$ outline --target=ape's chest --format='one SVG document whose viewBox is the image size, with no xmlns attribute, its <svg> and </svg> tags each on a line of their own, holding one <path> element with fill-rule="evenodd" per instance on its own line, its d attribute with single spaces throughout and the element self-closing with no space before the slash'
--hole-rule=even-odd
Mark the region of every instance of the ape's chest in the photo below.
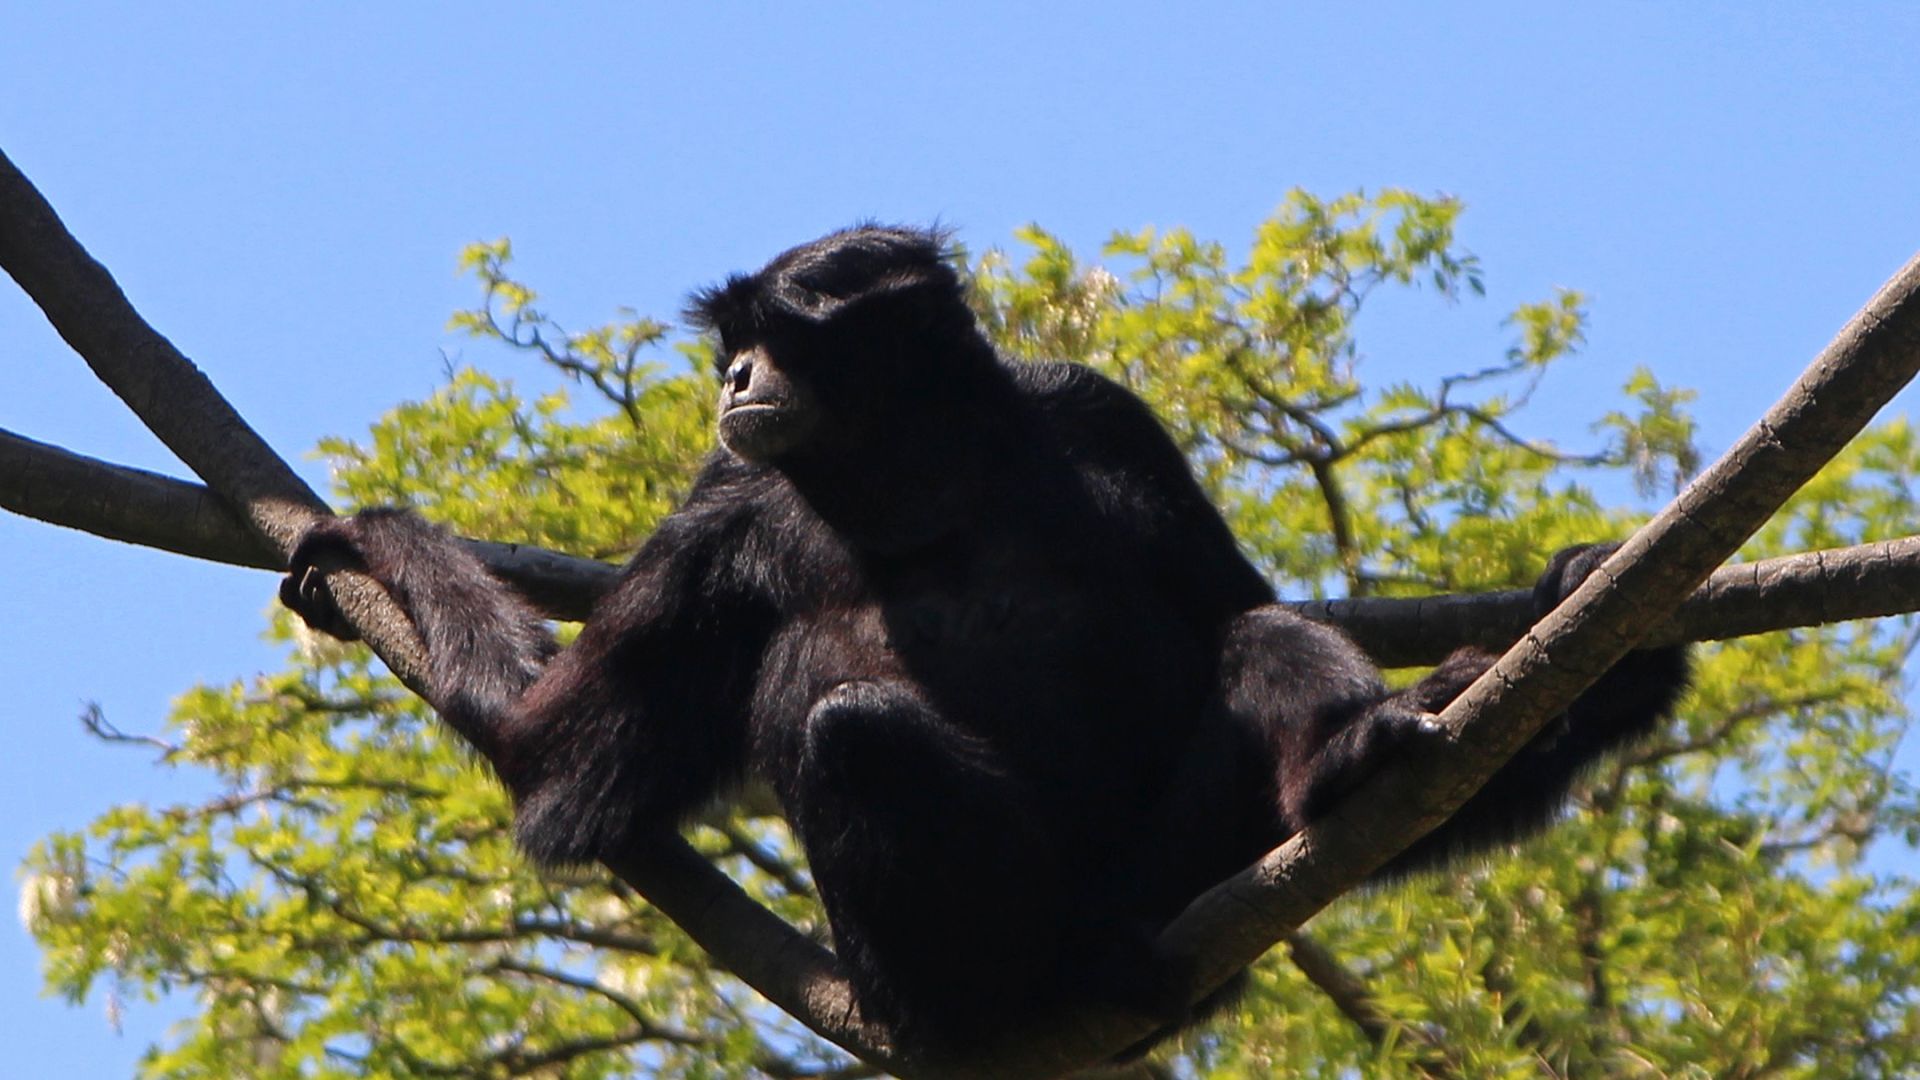
<svg viewBox="0 0 1920 1080">
<path fill-rule="evenodd" d="M 1097 572 L 1068 555 L 1047 550 L 1033 543 L 999 543 L 925 552 L 915 559 L 873 560 L 863 568 L 864 587 L 870 603 L 881 613 L 891 645 L 900 652 L 929 662 L 942 655 L 957 663 L 989 662 L 1020 654 L 1053 655 L 1079 648 L 1095 633 L 1101 600 Z"/>
<path fill-rule="evenodd" d="M 1165 637 L 1167 617 L 1124 568 L 1092 550 L 1030 543 L 983 548 L 946 559 L 927 559 L 908 567 L 886 567 L 867 581 L 890 647 L 903 667 L 935 696 L 956 707 L 986 696 L 997 710 L 1006 708 L 1008 689 L 1016 686 L 1026 708 L 1078 711 L 1115 693 L 1156 695 L 1163 657 L 1153 640 Z"/>
<path fill-rule="evenodd" d="M 1058 660 L 1086 647 L 1098 634 L 1096 621 L 1100 605 L 1097 591 L 1080 582 L 1042 576 L 1001 574 L 974 580 L 923 580 L 875 590 L 873 602 L 881 614 L 892 647 L 919 667 L 966 667 L 1014 662 L 1024 658 L 1041 661 Z"/>
</svg>

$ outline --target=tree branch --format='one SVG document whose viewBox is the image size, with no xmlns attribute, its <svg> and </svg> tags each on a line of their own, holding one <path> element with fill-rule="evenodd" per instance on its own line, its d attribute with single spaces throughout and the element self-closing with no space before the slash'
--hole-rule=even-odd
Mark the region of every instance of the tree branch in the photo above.
<svg viewBox="0 0 1920 1080">
<path fill-rule="evenodd" d="M 0 429 L 0 507 L 27 517 L 116 540 L 237 566 L 280 571 L 286 559 L 257 535 L 232 505 L 202 485 L 92 458 Z M 468 548 L 496 574 L 552 618 L 582 620 L 600 594 L 619 576 L 617 566 L 529 545 L 467 539 Z"/>
<path fill-rule="evenodd" d="M 1907 537 L 1720 567 L 1676 611 L 1652 625 L 1639 643 L 1648 646 L 1728 639 L 1782 630 L 1920 611 L 1920 537 Z M 1527 630 L 1532 618 L 1532 596 L 1526 589 L 1490 593 L 1294 602 L 1288 605 L 1302 614 L 1339 625 L 1384 667 L 1432 665 L 1462 645 L 1502 650 Z"/>
<path fill-rule="evenodd" d="M 1384 1011 L 1362 979 L 1344 966 L 1332 952 L 1304 932 L 1295 929 L 1283 939 L 1296 966 L 1376 1048 L 1383 1048 L 1403 1034 L 1415 1047 L 1413 1068 L 1421 1075 L 1434 1080 L 1452 1080 L 1462 1075 L 1460 1064 L 1447 1053 L 1444 1041 L 1426 1028 L 1399 1022 Z"/>
<path fill-rule="evenodd" d="M 108 464 L 0 429 L 0 507 L 34 518 L 112 539 L 223 563 L 275 570 L 285 562 L 243 524 L 233 508 L 207 488 L 142 470 Z"/>
<path fill-rule="evenodd" d="M 283 562 L 248 529 L 232 507 L 201 485 L 101 461 L 0 430 L 0 509 L 105 537 L 233 565 L 279 570 Z M 1713 640 L 1920 611 L 1920 537 L 1908 537 L 1721 567 L 1680 608 L 1641 639 L 1646 646 Z M 1529 627 L 1533 611 L 1530 591 L 1511 590 L 1477 594 L 1448 594 L 1417 598 L 1362 598 L 1288 602 L 1300 614 L 1341 626 L 1376 662 L 1388 667 L 1432 665 L 1461 645 L 1503 650 Z M 528 545 L 467 540 L 469 547 L 493 572 L 553 618 L 579 622 L 587 616 L 595 600 L 619 575 L 611 564 Z"/>
</svg>

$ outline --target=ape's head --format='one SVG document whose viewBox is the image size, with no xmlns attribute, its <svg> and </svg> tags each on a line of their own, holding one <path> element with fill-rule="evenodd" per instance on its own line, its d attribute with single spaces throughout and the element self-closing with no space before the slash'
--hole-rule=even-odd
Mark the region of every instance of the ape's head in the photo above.
<svg viewBox="0 0 1920 1080">
<path fill-rule="evenodd" d="M 720 376 L 719 435 L 727 449 L 749 461 L 775 462 L 821 448 L 869 449 L 881 432 L 911 432 L 914 423 L 966 399 L 968 383 L 996 363 L 965 302 L 965 285 L 948 260 L 944 235 L 932 230 L 862 225 L 783 252 L 755 274 L 731 276 L 724 284 L 696 293 L 687 312 L 689 321 L 717 336 L 715 359 Z"/>
</svg>

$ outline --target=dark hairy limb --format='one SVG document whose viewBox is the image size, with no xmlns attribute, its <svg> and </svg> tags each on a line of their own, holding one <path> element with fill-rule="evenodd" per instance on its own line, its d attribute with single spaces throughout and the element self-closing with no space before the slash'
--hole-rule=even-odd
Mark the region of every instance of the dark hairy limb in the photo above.
<svg viewBox="0 0 1920 1080">
<path fill-rule="evenodd" d="M 351 518 L 322 520 L 298 543 L 281 590 L 282 599 L 316 629 L 344 637 L 353 635 L 323 584 L 326 572 L 343 567 L 361 570 L 383 586 L 416 627 L 426 654 L 425 696 L 452 728 L 486 758 L 516 797 L 518 834 L 524 850 L 543 864 L 568 864 L 600 859 L 681 822 L 743 770 L 744 740 L 731 683 L 698 684 L 672 675 L 695 658 L 722 651 L 709 634 L 686 632 L 682 608 L 664 601 L 667 582 L 683 582 L 699 552 L 652 544 L 571 649 L 559 654 L 546 624 L 458 540 L 409 511 L 376 508 Z"/>
<path fill-rule="evenodd" d="M 1257 725 L 1273 746 L 1282 836 L 1322 816 L 1392 759 L 1443 745 L 1447 736 L 1435 716 L 1494 664 L 1495 655 L 1476 649 L 1460 649 L 1409 689 L 1386 695 L 1360 652 L 1332 629 L 1265 609 L 1246 615 L 1235 628 L 1223 673 L 1229 712 L 1239 723 Z M 1514 841 L 1542 829 L 1559 813 L 1576 778 L 1601 757 L 1651 733 L 1685 690 L 1689 671 L 1688 650 L 1682 645 L 1630 652 L 1537 733 L 1446 821 L 1381 868 L 1375 879 L 1392 879 Z M 1618 545 L 1587 545 L 1559 551 L 1550 561 L 1533 593 L 1537 615 L 1544 615 L 1580 586 Z"/>
<path fill-rule="evenodd" d="M 557 650 L 552 635 L 534 610 L 490 574 L 468 549 L 411 512 L 376 508 L 351 518 L 324 518 L 308 531 L 294 550 L 280 590 L 281 600 L 315 629 L 349 641 L 359 637 L 335 604 L 324 583 L 326 571 L 347 566 L 362 570 L 381 583 L 413 623 L 428 653 L 428 699 L 455 731 L 506 774 L 519 755 L 507 736 L 512 709 Z"/>
<path fill-rule="evenodd" d="M 789 811 L 832 919 L 835 943 L 865 1010 L 917 1044 L 955 1048 L 1031 1010 L 1056 975 L 1061 944 L 1053 929 L 1066 923 L 1067 888 L 1060 855 L 1036 826 L 1041 819 L 985 742 L 945 722 L 909 683 L 855 679 L 828 690 L 807 714 L 797 768 L 785 781 Z"/>
</svg>

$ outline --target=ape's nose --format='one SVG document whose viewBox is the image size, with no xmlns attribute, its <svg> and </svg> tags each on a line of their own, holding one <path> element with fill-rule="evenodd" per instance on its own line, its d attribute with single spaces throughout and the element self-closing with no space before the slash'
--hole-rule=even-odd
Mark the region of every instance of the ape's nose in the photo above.
<svg viewBox="0 0 1920 1080">
<path fill-rule="evenodd" d="M 735 397 L 744 394 L 751 384 L 753 367 L 751 359 L 747 357 L 742 357 L 734 362 L 727 371 L 727 378 L 731 392 Z"/>
</svg>

